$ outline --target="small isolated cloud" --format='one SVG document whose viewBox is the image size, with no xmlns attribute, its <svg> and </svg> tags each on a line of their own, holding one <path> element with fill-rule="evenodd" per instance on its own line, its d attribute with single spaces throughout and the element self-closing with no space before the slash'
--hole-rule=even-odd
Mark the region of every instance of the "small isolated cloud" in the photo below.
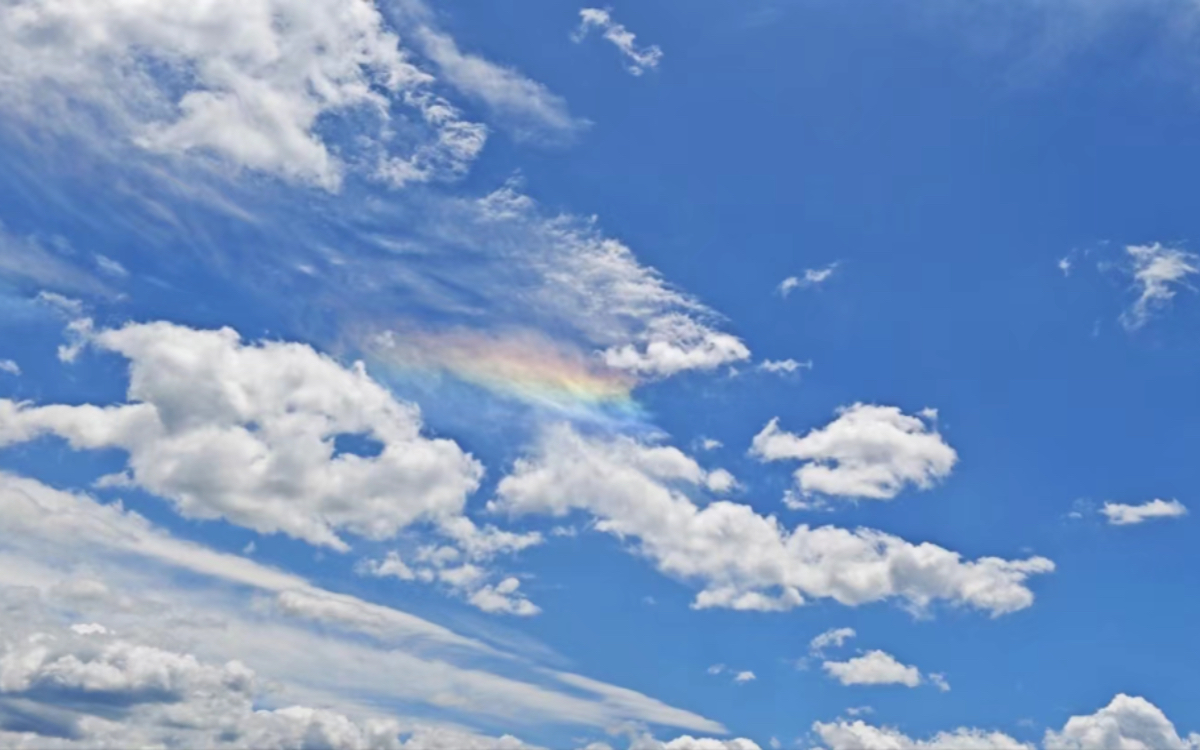
<svg viewBox="0 0 1200 750">
<path fill-rule="evenodd" d="M 838 410 L 836 419 L 825 427 L 812 430 L 802 437 L 779 429 L 778 419 L 772 419 L 753 440 L 750 453 L 763 461 L 800 460 L 803 464 L 794 474 L 797 486 L 803 494 L 819 493 L 824 495 L 889 501 L 907 486 L 927 489 L 948 476 L 957 461 L 957 453 L 943 439 L 932 423 L 936 412 L 926 408 L 917 416 L 904 415 L 897 407 L 857 403 Z"/>
<path fill-rule="evenodd" d="M 1142 523 L 1148 520 L 1163 518 L 1176 518 L 1186 516 L 1188 512 L 1186 507 L 1177 500 L 1169 500 L 1155 499 L 1140 505 L 1131 505 L 1109 502 L 1105 503 L 1100 512 L 1106 516 L 1110 525 L 1133 525 Z"/>
<path fill-rule="evenodd" d="M 831 629 L 824 632 L 813 638 L 809 646 L 810 655 L 819 656 L 823 656 L 824 650 L 830 647 L 840 647 L 849 639 L 856 637 L 856 631 L 852 628 L 845 627 Z"/>
<path fill-rule="evenodd" d="M 874 713 L 874 709 L 870 706 L 859 706 L 857 707 L 850 707 L 845 710 L 845 713 L 850 716 L 870 715 Z"/>
<path fill-rule="evenodd" d="M 786 375 L 794 373 L 802 369 L 811 370 L 813 366 L 812 361 L 800 362 L 790 358 L 783 360 L 764 360 L 756 367 L 761 371 L 776 374 Z"/>
<path fill-rule="evenodd" d="M 931 673 L 927 675 L 929 682 L 943 692 L 948 692 L 951 688 L 944 675 L 940 673 Z"/>
<path fill-rule="evenodd" d="M 122 264 L 115 260 L 103 255 L 97 255 L 95 259 L 97 267 L 104 273 L 116 277 L 126 277 L 130 274 Z"/>
<path fill-rule="evenodd" d="M 11 375 L 18 376 L 21 374 L 21 369 L 17 363 L 10 359 L 2 359 L 0 362 L 0 372 L 6 373 Z"/>
<path fill-rule="evenodd" d="M 593 8 L 582 8 L 580 12 L 581 22 L 572 35 L 572 40 L 578 43 L 582 42 L 593 28 L 600 31 L 603 37 L 615 46 L 622 55 L 627 71 L 634 76 L 640 76 L 648 69 L 655 69 L 663 57 L 663 51 L 656 45 L 638 48 L 635 43 L 636 36 L 623 25 L 614 21 L 610 10 Z"/>
<path fill-rule="evenodd" d="M 723 664 L 714 664 L 706 670 L 709 675 L 718 675 L 722 673 L 726 670 L 726 666 Z"/>
<path fill-rule="evenodd" d="M 1062 258 L 1057 262 L 1057 266 L 1064 276 L 1070 276 L 1073 265 L 1070 255 Z"/>
<path fill-rule="evenodd" d="M 711 492 L 720 494 L 728 492 L 738 487 L 738 483 L 735 477 L 731 473 L 724 469 L 716 469 L 708 473 L 705 484 Z"/>
<path fill-rule="evenodd" d="M 917 687 L 923 681 L 918 667 L 902 664 L 891 655 L 879 650 L 872 650 L 859 657 L 842 662 L 825 661 L 822 666 L 829 675 L 844 685 L 875 685 L 900 684 L 909 687 Z"/>
<path fill-rule="evenodd" d="M 1142 246 L 1128 246 L 1126 250 L 1133 264 L 1131 273 L 1135 287 L 1139 292 L 1139 296 L 1132 306 L 1121 315 L 1120 319 L 1126 330 L 1135 330 L 1145 325 L 1155 312 L 1166 307 L 1175 296 L 1177 286 L 1186 286 L 1185 278 L 1200 271 L 1197 267 L 1198 256 L 1182 250 L 1165 247 L 1159 243 Z"/>
<path fill-rule="evenodd" d="M 734 678 L 734 683 L 744 684 L 756 680 L 756 676 L 754 672 L 748 670 L 737 672 Z"/>
<path fill-rule="evenodd" d="M 723 443 L 718 440 L 710 438 L 701 438 L 700 442 L 700 446 L 703 450 L 708 451 L 714 450 L 723 447 Z"/>
<path fill-rule="evenodd" d="M 786 278 L 777 288 L 778 292 L 785 297 L 797 288 L 811 288 L 824 283 L 833 275 L 839 264 L 837 261 L 823 268 L 817 269 L 806 269 L 801 277 L 794 276 Z"/>
</svg>

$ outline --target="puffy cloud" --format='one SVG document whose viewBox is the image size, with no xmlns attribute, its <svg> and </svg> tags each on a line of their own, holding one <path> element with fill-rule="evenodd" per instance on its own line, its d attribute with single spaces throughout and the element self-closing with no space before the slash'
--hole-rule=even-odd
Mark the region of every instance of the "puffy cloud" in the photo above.
<svg viewBox="0 0 1200 750">
<path fill-rule="evenodd" d="M 383 560 L 363 560 L 358 567 L 358 573 L 382 577 L 392 577 L 401 580 L 443 584 L 474 606 L 486 612 L 533 616 L 541 610 L 518 591 L 521 582 L 514 577 L 507 577 L 495 584 L 488 583 L 492 572 L 474 563 L 483 563 L 500 554 L 511 553 L 542 543 L 543 537 L 538 531 L 520 534 L 500 530 L 492 526 L 478 527 L 465 516 L 442 523 L 441 532 L 454 540 L 455 545 L 424 545 L 417 550 L 413 566 L 406 564 L 397 551 L 389 551 Z"/>
<path fill-rule="evenodd" d="M 343 550 L 348 547 L 336 532 L 343 529 L 373 539 L 385 539 L 418 520 L 437 521 L 461 516 L 467 495 L 477 487 L 483 468 L 451 440 L 423 438 L 418 408 L 399 402 L 368 376 L 360 363 L 349 369 L 303 345 L 283 343 L 243 344 L 234 330 L 201 331 L 164 323 L 153 323 L 97 332 L 88 339 L 96 347 L 121 354 L 130 360 L 129 403 L 110 407 L 53 405 L 37 407 L 0 399 L 0 445 L 21 442 L 46 433 L 63 436 L 77 449 L 121 448 L 129 453 L 127 472 L 101 481 L 110 486 L 133 484 L 171 500 L 182 514 L 191 518 L 223 518 L 263 533 L 280 532 L 316 544 Z M 338 435 L 366 435 L 383 445 L 377 457 L 334 453 Z"/>
<path fill-rule="evenodd" d="M 1149 520 L 1161 518 L 1176 518 L 1186 516 L 1188 512 L 1186 507 L 1177 500 L 1165 501 L 1161 499 L 1155 499 L 1139 505 L 1132 505 L 1110 502 L 1106 502 L 1099 511 L 1106 516 L 1110 525 L 1130 525 L 1139 524 Z"/>
<path fill-rule="evenodd" d="M 734 677 L 734 682 L 739 684 L 746 683 L 756 680 L 757 678 L 753 671 L 745 670 L 737 673 Z"/>
<path fill-rule="evenodd" d="M 796 484 L 802 492 L 846 497 L 890 500 L 910 484 L 924 490 L 948 476 L 957 460 L 957 454 L 943 439 L 926 415 L 907 416 L 896 407 L 857 403 L 838 410 L 837 419 L 822 428 L 814 429 L 802 437 L 779 429 L 778 419 L 771 420 L 753 440 L 750 453 L 764 461 L 799 460 L 804 463 L 795 473 Z"/>
<path fill-rule="evenodd" d="M 760 746 L 748 739 L 740 738 L 721 740 L 713 738 L 684 735 L 669 741 L 660 741 L 648 736 L 636 737 L 630 745 L 628 750 L 761 750 Z"/>
<path fill-rule="evenodd" d="M 1173 724 L 1160 709 L 1144 698 L 1118 694 L 1107 706 L 1090 715 L 1072 716 L 1060 731 L 1047 730 L 1043 743 L 1045 750 L 1192 750 L 1200 747 L 1200 734 L 1193 733 L 1187 738 L 1179 737 Z"/>
<path fill-rule="evenodd" d="M 815 287 L 827 281 L 834 273 L 839 264 L 837 261 L 823 268 L 817 269 L 806 269 L 801 277 L 793 276 L 787 278 L 778 285 L 777 290 L 783 297 L 787 297 L 794 289 Z"/>
<path fill-rule="evenodd" d="M 21 369 L 17 363 L 10 359 L 0 359 L 0 372 L 1 372 L 15 376 L 19 376 L 21 373 Z"/>
<path fill-rule="evenodd" d="M 488 508 L 502 513 L 560 516 L 582 509 L 595 517 L 594 528 L 625 539 L 637 539 L 637 549 L 666 574 L 703 585 L 693 606 L 769 611 L 787 610 L 805 603 L 805 598 L 830 598 L 849 606 L 899 597 L 913 608 L 924 608 L 937 599 L 977 608 L 996 616 L 1032 605 L 1033 594 L 1024 584 L 1030 576 L 1053 571 L 1053 562 L 1041 557 L 1010 561 L 992 557 L 966 562 L 956 553 L 929 543 L 915 544 L 875 530 L 799 526 L 788 532 L 773 516 L 761 516 L 748 506 L 719 500 L 700 507 L 686 494 L 703 485 L 707 474 L 693 459 L 673 447 L 647 445 L 628 437 L 586 437 L 564 424 L 547 429 L 531 455 L 517 461 L 511 473 L 502 479 Z"/>
<path fill-rule="evenodd" d="M 911 688 L 921 684 L 920 670 L 914 666 L 903 665 L 891 655 L 879 650 L 871 650 L 861 656 L 842 662 L 825 661 L 822 666 L 828 674 L 844 685 L 868 685 L 901 684 Z"/>
<path fill-rule="evenodd" d="M 823 654 L 824 650 L 830 647 L 840 647 L 844 644 L 846 640 L 856 637 L 857 633 L 853 628 L 844 627 L 842 628 L 830 629 L 818 635 L 811 640 L 809 646 L 810 653 L 814 655 L 819 656 Z"/>
<path fill-rule="evenodd" d="M 81 121 L 81 113 L 99 114 L 105 125 L 147 150 L 170 153 L 203 152 L 216 154 L 234 164 L 333 189 L 338 186 L 347 163 L 333 152 L 352 150 L 353 142 L 331 147 L 318 132 L 318 121 L 334 116 L 349 118 L 369 136 L 370 150 L 353 156 L 380 174 L 400 182 L 462 173 L 481 150 L 487 133 L 483 126 L 463 120 L 455 108 L 430 91 L 435 79 L 415 66 L 369 0 L 265 0 L 194 3 L 176 0 L 149 5 L 133 0 L 64 3 L 53 0 L 19 0 L 0 9 L 0 80 L 5 80 L 0 106 L 50 127 L 73 127 L 75 137 L 96 126 L 95 119 Z"/>
<path fill-rule="evenodd" d="M 842 721 L 828 723 L 816 722 L 813 726 L 813 730 L 830 750 L 1034 750 L 1033 745 L 1022 743 L 1002 733 L 962 728 L 949 732 L 942 732 L 927 740 L 915 740 L 892 728 L 871 726 L 860 719 L 852 722 Z"/>
<path fill-rule="evenodd" d="M 1139 290 L 1139 296 L 1132 306 L 1121 315 L 1121 322 L 1128 330 L 1134 330 L 1145 325 L 1154 312 L 1167 306 L 1174 297 L 1176 292 L 1174 287 L 1185 284 L 1186 278 L 1199 272 L 1196 255 L 1182 250 L 1165 247 L 1158 242 L 1151 245 L 1126 247 L 1126 251 L 1133 265 L 1131 273 L 1135 287 Z"/>
<path fill-rule="evenodd" d="M 599 30 L 604 38 L 615 46 L 620 52 L 624 60 L 628 72 L 635 76 L 640 76 L 648 69 L 656 69 L 663 56 L 663 51 L 656 45 L 639 48 L 635 42 L 636 36 L 623 25 L 614 21 L 609 10 L 593 8 L 582 8 L 580 12 L 580 25 L 572 35 L 572 39 L 579 44 L 592 29 Z"/>
</svg>

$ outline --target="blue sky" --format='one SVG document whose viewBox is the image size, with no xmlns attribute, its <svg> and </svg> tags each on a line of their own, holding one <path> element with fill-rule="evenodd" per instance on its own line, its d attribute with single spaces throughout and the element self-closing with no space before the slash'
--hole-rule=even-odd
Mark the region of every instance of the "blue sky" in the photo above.
<svg viewBox="0 0 1200 750">
<path fill-rule="evenodd" d="M 1186 750 L 1200 747 L 1194 504 L 1200 265 L 1190 179 L 1200 165 L 1194 4 L 1170 0 L 831 3 L 785 0 L 582 7 L 554 1 L 274 0 L 62 3 L 14 0 L 0 9 L 0 740 L 17 747 L 167 746 L 672 750 L 996 748 Z"/>
</svg>

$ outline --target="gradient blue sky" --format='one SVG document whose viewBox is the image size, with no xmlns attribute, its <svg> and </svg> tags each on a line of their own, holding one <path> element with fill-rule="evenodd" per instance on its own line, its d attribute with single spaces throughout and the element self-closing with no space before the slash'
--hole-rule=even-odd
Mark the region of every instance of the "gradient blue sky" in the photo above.
<svg viewBox="0 0 1200 750">
<path fill-rule="evenodd" d="M 0 5 L 0 633 L 0 739 L 33 747 L 127 744 L 449 748 L 585 747 L 692 750 L 1011 747 L 1200 748 L 1199 552 L 1193 515 L 1200 423 L 1195 176 L 1200 169 L 1197 6 L 1186 1 L 653 2 L 588 9 L 549 0 L 355 0 L 66 4 L 15 0 Z M 216 674 L 232 659 L 257 675 L 251 687 Z M 814 637 L 851 627 L 840 645 L 812 646 Z"/>
</svg>

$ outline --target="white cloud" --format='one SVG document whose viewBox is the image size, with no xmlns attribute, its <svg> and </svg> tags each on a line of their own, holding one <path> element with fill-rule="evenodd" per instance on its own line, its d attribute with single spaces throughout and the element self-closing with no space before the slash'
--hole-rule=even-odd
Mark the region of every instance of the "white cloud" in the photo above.
<svg viewBox="0 0 1200 750">
<path fill-rule="evenodd" d="M 988 732 L 983 730 L 962 728 L 949 732 L 942 732 L 927 740 L 914 740 L 893 728 L 872 726 L 860 720 L 851 722 L 841 721 L 828 723 L 816 722 L 812 728 L 829 750 L 1034 750 L 1033 745 L 1021 742 L 1000 732 Z"/>
<path fill-rule="evenodd" d="M 416 704 L 450 707 L 469 716 L 497 717 L 538 725 L 550 721 L 605 728 L 625 721 L 649 721 L 703 732 L 723 732 L 719 724 L 632 691 L 578 676 L 524 669 L 527 679 L 520 678 L 522 660 L 403 611 L 313 587 L 302 578 L 238 557 L 174 538 L 117 505 L 102 505 L 86 497 L 57 491 L 31 480 L 0 473 L 0 560 L 0 595 L 32 586 L 70 614 L 66 622 L 99 623 L 123 639 L 166 650 L 180 650 L 172 644 L 185 644 L 197 660 L 221 663 L 238 658 L 268 681 L 286 687 L 280 700 L 314 699 L 346 706 Z M 7 639 L 19 639 L 17 629 L 35 622 L 22 608 L 0 606 L 0 626 Z M 512 677 L 490 671 L 497 663 L 518 673 Z M 573 688 L 572 694 L 561 691 L 562 682 Z"/>
<path fill-rule="evenodd" d="M 418 549 L 412 566 L 404 562 L 397 551 L 389 551 L 383 560 L 363 560 L 357 567 L 358 573 L 380 577 L 392 577 L 400 580 L 442 584 L 469 603 L 486 612 L 531 616 L 539 613 L 540 609 L 519 592 L 520 580 L 510 576 L 494 584 L 489 581 L 495 577 L 488 569 L 478 564 L 487 562 L 501 554 L 510 554 L 542 543 L 544 539 L 538 531 L 520 534 L 500 530 L 492 526 L 480 528 L 466 517 L 459 517 L 442 523 L 440 532 L 453 540 L 451 545 L 424 545 Z"/>
<path fill-rule="evenodd" d="M 950 684 L 943 673 L 929 673 L 926 676 L 930 683 L 931 683 L 938 689 L 943 692 L 947 692 L 951 690 Z"/>
<path fill-rule="evenodd" d="M 1144 698 L 1118 694 L 1107 706 L 1090 715 L 1071 716 L 1061 731 L 1047 730 L 1043 742 L 1044 750 L 1194 750 L 1200 747 L 1200 734 L 1193 733 L 1187 738 L 1179 737 L 1173 724 L 1160 709 Z"/>
<path fill-rule="evenodd" d="M 647 736 L 637 738 L 629 745 L 629 750 L 761 750 L 760 746 L 748 739 L 742 738 L 723 740 L 712 738 L 699 738 L 685 735 L 666 742 L 659 741 Z"/>
<path fill-rule="evenodd" d="M 701 449 L 705 451 L 711 451 L 723 447 L 724 444 L 720 441 L 712 438 L 703 438 L 700 442 Z"/>
<path fill-rule="evenodd" d="M 1106 516 L 1110 525 L 1130 525 L 1139 524 L 1149 520 L 1163 518 L 1179 518 L 1187 515 L 1187 509 L 1183 504 L 1176 500 L 1165 501 L 1161 499 L 1155 499 L 1139 505 L 1132 505 L 1110 502 L 1106 502 L 1099 511 Z"/>
<path fill-rule="evenodd" d="M 856 637 L 856 631 L 852 628 L 846 627 L 830 629 L 818 635 L 811 640 L 809 646 L 810 655 L 818 656 L 822 656 L 825 650 L 830 647 L 840 647 L 849 639 Z"/>
<path fill-rule="evenodd" d="M 717 494 L 724 494 L 738 487 L 739 484 L 734 476 L 726 470 L 722 469 L 715 469 L 708 473 L 705 484 L 709 490 Z"/>
<path fill-rule="evenodd" d="M 956 553 L 929 543 L 914 544 L 875 530 L 799 526 L 788 532 L 774 517 L 758 515 L 751 507 L 721 500 L 699 506 L 686 495 L 704 484 L 707 473 L 692 459 L 673 447 L 647 445 L 627 437 L 587 438 L 564 424 L 547 428 L 532 455 L 518 460 L 510 474 L 502 479 L 488 509 L 515 514 L 540 514 L 561 517 L 578 508 L 593 515 L 595 529 L 638 542 L 637 549 L 666 574 L 703 585 L 693 606 L 770 611 L 787 610 L 803 604 L 806 598 L 831 598 L 848 606 L 898 597 L 918 610 L 938 599 L 982 609 L 994 616 L 1029 607 L 1034 597 L 1024 583 L 1030 576 L 1053 571 L 1053 562 L 1041 557 L 1010 561 L 992 557 L 966 562 Z"/>
<path fill-rule="evenodd" d="M 897 407 L 857 404 L 837 410 L 837 420 L 802 437 L 779 429 L 777 419 L 773 419 L 753 440 L 750 453 L 764 461 L 799 460 L 805 463 L 794 473 L 797 485 L 804 494 L 820 493 L 825 495 L 886 500 L 892 499 L 909 484 L 924 490 L 948 476 L 957 460 L 957 454 L 943 439 L 929 419 L 905 415 Z"/>
<path fill-rule="evenodd" d="M 825 661 L 822 666 L 828 674 L 844 685 L 871 685 L 900 684 L 910 687 L 917 687 L 922 681 L 918 667 L 901 664 L 891 655 L 879 650 L 871 650 L 861 656 L 842 662 Z"/>
<path fill-rule="evenodd" d="M 0 372 L 6 373 L 15 376 L 19 376 L 22 371 L 18 364 L 14 361 L 10 359 L 0 359 Z"/>
<path fill-rule="evenodd" d="M 98 254 L 95 258 L 97 266 L 103 273 L 116 277 L 127 277 L 129 274 L 128 270 L 119 262 L 106 256 Z"/>
<path fill-rule="evenodd" d="M 1062 258 L 1058 261 L 1057 266 L 1064 276 L 1069 276 L 1073 266 L 1070 256 L 1067 256 Z"/>
<path fill-rule="evenodd" d="M 468 96 L 482 101 L 501 122 L 523 138 L 539 137 L 568 138 L 589 123 L 572 116 L 565 101 L 541 84 L 526 77 L 514 70 L 494 63 L 479 56 L 463 52 L 453 38 L 435 27 L 429 9 L 420 0 L 401 0 L 396 4 L 405 11 L 413 41 L 438 68 L 445 81 Z"/>
<path fill-rule="evenodd" d="M 708 675 L 718 675 L 722 673 L 726 670 L 726 666 L 723 664 L 717 664 L 710 666 L 707 670 Z"/>
<path fill-rule="evenodd" d="M 619 385 L 620 376 L 657 379 L 689 370 L 709 370 L 749 358 L 750 353 L 741 339 L 718 329 L 719 317 L 698 301 L 669 285 L 656 270 L 640 264 L 628 246 L 597 231 L 595 217 L 547 216 L 533 200 L 509 184 L 479 200 L 429 205 L 429 249 L 444 250 L 454 264 L 455 288 L 469 290 L 467 297 L 447 299 L 440 291 L 435 295 L 413 277 L 411 258 L 377 260 L 378 253 L 371 253 L 371 267 L 329 266 L 329 273 L 357 284 L 365 277 L 394 280 L 389 284 L 370 284 L 387 289 L 387 296 L 367 301 L 397 306 L 396 288 L 405 289 L 404 305 L 425 297 L 434 312 L 461 316 L 477 330 L 481 314 L 505 329 L 550 329 L 563 333 L 550 359 L 606 386 Z M 386 334 L 363 337 L 375 354 L 391 359 L 420 359 L 400 334 L 390 341 Z M 533 373 L 555 385 L 563 368 L 534 368 Z M 575 359 L 563 351 L 572 345 L 592 350 Z M 356 293 L 362 304 L 364 292 L 339 289 L 335 298 Z M 464 337 L 450 337 L 449 345 L 462 349 Z M 531 353 L 545 353 L 551 348 L 543 344 Z M 529 367 L 543 362 L 526 355 Z"/>
<path fill-rule="evenodd" d="M 776 374 L 790 374 L 802 369 L 812 370 L 812 360 L 805 362 L 799 362 L 793 359 L 786 359 L 784 360 L 764 360 L 757 366 L 759 370 Z"/>
<path fill-rule="evenodd" d="M 749 670 L 745 670 L 737 673 L 734 678 L 735 683 L 743 684 L 757 679 L 755 673 Z"/>
<path fill-rule="evenodd" d="M 275 747 L 283 748 L 322 747 L 332 750 L 419 750 L 443 747 L 506 750 L 530 747 L 512 737 L 488 738 L 468 732 L 368 716 L 352 717 L 333 710 L 296 705 L 272 709 L 255 707 L 266 694 L 253 671 L 236 660 L 221 664 L 206 663 L 189 654 L 121 639 L 98 627 L 71 637 L 63 631 L 34 632 L 21 641 L 7 641 L 0 657 L 0 714 L 39 718 L 18 731 L 0 731 L 0 741 L 7 747 L 71 748 L 153 746 L 232 748 Z M 401 731 L 414 733 L 406 743 L 398 739 Z M 452 738 L 460 744 L 443 744 Z M 16 626 L 28 631 L 26 622 Z"/>
<path fill-rule="evenodd" d="M 792 276 L 787 278 L 778 285 L 777 290 L 782 296 L 786 297 L 793 291 L 799 288 L 809 288 L 821 285 L 833 275 L 839 265 L 837 261 L 823 268 L 817 269 L 806 269 L 801 277 Z"/>
<path fill-rule="evenodd" d="M 75 137 L 106 129 L 147 150 L 172 154 L 195 152 L 216 154 L 232 164 L 335 190 L 351 160 L 398 182 L 458 175 L 468 167 L 483 146 L 487 128 L 464 120 L 454 107 L 430 91 L 435 79 L 412 63 L 374 4 L 366 0 L 220 0 L 198 4 L 183 0 L 167 0 L 149 5 L 132 0 L 61 3 L 54 0 L 17 0 L 0 8 L 0 79 L 5 80 L 0 105 L 18 116 L 51 128 L 71 128 Z M 339 157 L 334 151 L 354 151 L 357 144 L 349 141 L 333 147 L 319 134 L 318 122 L 331 117 L 347 118 L 367 135 L 365 151 Z"/>
<path fill-rule="evenodd" d="M 1196 255 L 1182 250 L 1165 247 L 1158 242 L 1151 245 L 1125 247 L 1133 264 L 1132 275 L 1135 287 L 1139 290 L 1139 296 L 1132 306 L 1121 315 L 1121 323 L 1130 331 L 1144 326 L 1155 312 L 1166 307 L 1175 296 L 1175 286 L 1186 284 L 1185 278 L 1199 272 Z"/>
<path fill-rule="evenodd" d="M 418 520 L 446 521 L 461 515 L 467 495 L 477 487 L 483 467 L 450 440 L 424 438 L 418 408 L 399 402 L 367 375 L 361 365 L 348 369 L 304 345 L 272 342 L 244 345 L 233 330 L 201 331 L 159 322 L 97 332 L 88 338 L 94 347 L 118 353 L 130 359 L 129 403 L 110 407 L 53 405 L 37 407 L 0 399 L 0 445 L 21 442 L 49 432 L 66 438 L 76 449 L 121 448 L 129 453 L 127 473 L 102 480 L 105 485 L 133 484 L 170 500 L 186 518 L 222 518 L 263 533 L 281 533 L 343 551 L 348 546 L 335 532 L 342 529 L 373 539 L 385 539 Z M 334 453 L 335 437 L 343 434 L 368 435 L 383 446 L 376 457 Z"/>
<path fill-rule="evenodd" d="M 582 8 L 580 12 L 580 25 L 572 35 L 572 39 L 577 43 L 581 42 L 593 28 L 599 30 L 604 38 L 615 46 L 620 52 L 624 60 L 627 71 L 635 76 L 640 76 L 648 69 L 656 69 L 663 56 L 662 50 L 656 45 L 639 48 L 635 42 L 636 36 L 623 25 L 612 20 L 610 11 L 596 8 Z"/>
</svg>

